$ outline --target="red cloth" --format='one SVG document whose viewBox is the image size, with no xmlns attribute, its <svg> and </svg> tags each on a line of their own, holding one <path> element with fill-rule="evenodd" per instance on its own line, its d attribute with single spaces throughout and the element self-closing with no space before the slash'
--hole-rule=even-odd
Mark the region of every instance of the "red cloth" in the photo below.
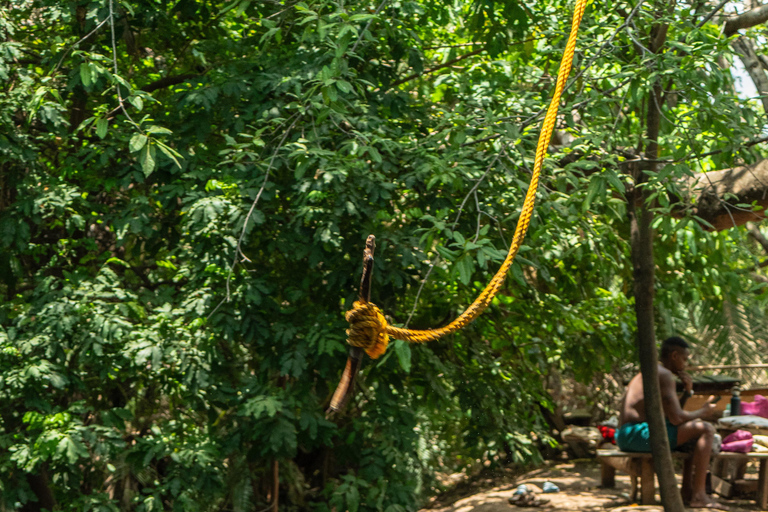
<svg viewBox="0 0 768 512">
<path fill-rule="evenodd" d="M 606 441 L 616 444 L 615 437 L 615 429 L 610 427 L 604 426 L 597 426 L 602 436 Z"/>
</svg>

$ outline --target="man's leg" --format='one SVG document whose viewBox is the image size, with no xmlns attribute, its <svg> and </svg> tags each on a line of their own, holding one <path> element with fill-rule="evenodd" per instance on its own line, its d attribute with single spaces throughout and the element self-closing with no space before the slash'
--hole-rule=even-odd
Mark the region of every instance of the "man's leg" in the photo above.
<svg viewBox="0 0 768 512">
<path fill-rule="evenodd" d="M 680 445 L 691 440 L 696 440 L 693 453 L 693 472 L 690 507 L 704 507 L 716 503 L 708 497 L 705 490 L 706 480 L 706 476 L 709 466 L 715 430 L 711 424 L 700 419 L 696 419 L 682 424 L 678 426 L 678 437 L 677 444 Z"/>
</svg>

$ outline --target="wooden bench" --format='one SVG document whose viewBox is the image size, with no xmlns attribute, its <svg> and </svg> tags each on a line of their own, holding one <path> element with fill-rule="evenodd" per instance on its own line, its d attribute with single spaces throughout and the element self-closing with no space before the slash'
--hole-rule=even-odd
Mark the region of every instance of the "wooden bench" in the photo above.
<svg viewBox="0 0 768 512">
<path fill-rule="evenodd" d="M 655 501 L 655 478 L 651 453 L 623 452 L 617 448 L 597 449 L 597 456 L 601 463 L 601 482 L 603 487 L 611 488 L 615 486 L 615 471 L 618 469 L 630 475 L 632 486 L 631 500 L 635 501 L 637 493 L 637 477 L 640 476 L 641 498 L 641 505 L 652 505 Z M 768 453 L 752 453 L 744 454 L 728 452 L 722 452 L 713 458 L 714 462 L 721 463 L 727 461 L 742 462 L 759 461 L 759 476 L 757 482 L 757 506 L 762 510 L 768 509 Z M 680 459 L 684 461 L 683 475 L 686 480 L 691 478 L 691 460 L 692 454 L 672 451 L 672 456 L 676 459 Z M 683 488 L 690 488 L 691 481 L 683 481 Z"/>
<path fill-rule="evenodd" d="M 630 475 L 632 487 L 630 499 L 635 502 L 637 495 L 637 477 L 640 476 L 641 500 L 641 505 L 651 505 L 655 503 L 655 477 L 651 453 L 631 452 L 623 452 L 617 448 L 597 449 L 597 457 L 601 464 L 601 485 L 605 488 L 613 488 L 615 484 L 615 471 L 618 469 Z M 690 466 L 692 454 L 672 451 L 672 457 L 684 461 L 684 468 L 683 475 L 691 476 Z M 684 487 L 690 488 L 690 482 L 684 482 Z"/>
</svg>

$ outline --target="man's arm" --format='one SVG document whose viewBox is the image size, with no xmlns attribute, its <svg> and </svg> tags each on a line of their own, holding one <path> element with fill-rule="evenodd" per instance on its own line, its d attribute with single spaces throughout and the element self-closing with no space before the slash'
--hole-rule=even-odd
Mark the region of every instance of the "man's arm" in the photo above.
<svg viewBox="0 0 768 512">
<path fill-rule="evenodd" d="M 660 388 L 662 399 L 662 404 L 666 418 L 674 425 L 678 425 L 698 418 L 709 419 L 714 417 L 715 405 L 708 400 L 703 407 L 695 411 L 684 411 L 677 396 L 675 387 L 675 379 L 670 371 L 660 372 L 659 374 Z"/>
</svg>

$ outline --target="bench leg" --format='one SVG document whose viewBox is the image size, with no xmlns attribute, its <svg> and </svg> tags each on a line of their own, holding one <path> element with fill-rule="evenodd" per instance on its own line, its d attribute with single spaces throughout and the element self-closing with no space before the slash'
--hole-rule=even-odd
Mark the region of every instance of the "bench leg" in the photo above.
<svg viewBox="0 0 768 512">
<path fill-rule="evenodd" d="M 683 468 L 683 474 L 681 491 L 681 495 L 684 502 L 690 502 L 692 495 L 693 467 L 692 457 L 684 459 Z"/>
<path fill-rule="evenodd" d="M 606 463 L 606 461 L 601 461 L 601 487 L 606 488 L 615 488 L 615 468 Z"/>
<path fill-rule="evenodd" d="M 762 510 L 768 510 L 768 460 L 764 459 L 761 459 L 759 467 L 758 489 L 757 500 L 758 508 Z"/>
<path fill-rule="evenodd" d="M 655 502 L 655 477 L 653 467 L 653 461 L 649 458 L 644 458 L 641 463 L 641 505 L 653 505 Z"/>
</svg>

